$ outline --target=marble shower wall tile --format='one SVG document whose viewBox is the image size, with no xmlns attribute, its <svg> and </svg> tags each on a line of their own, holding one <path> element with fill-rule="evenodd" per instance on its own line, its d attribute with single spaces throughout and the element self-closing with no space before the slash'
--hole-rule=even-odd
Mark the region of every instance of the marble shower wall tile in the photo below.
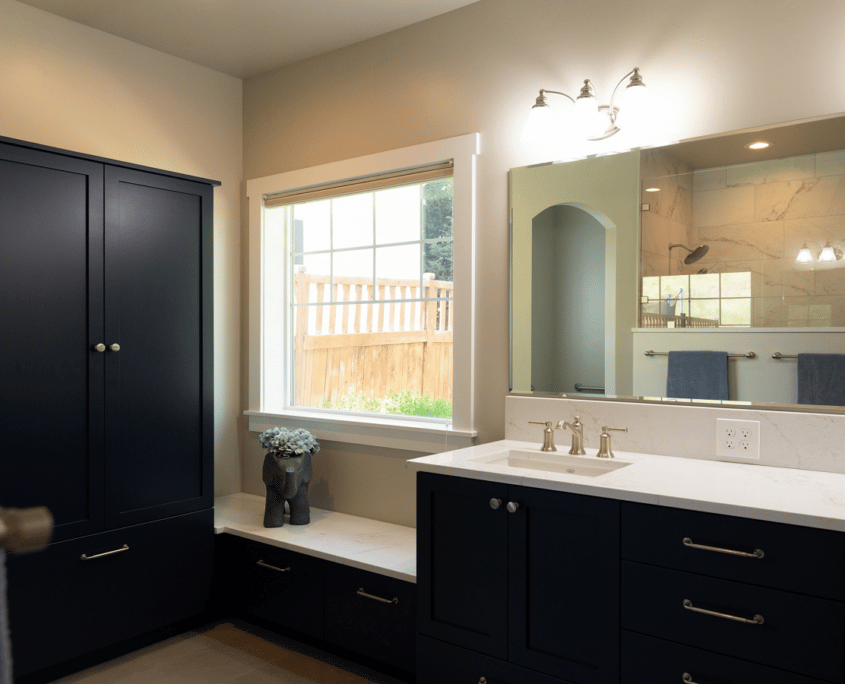
<svg viewBox="0 0 845 684">
<path fill-rule="evenodd" d="M 642 178 L 654 178 L 670 176 L 679 176 L 678 183 L 690 189 L 692 188 L 692 176 L 691 169 L 688 165 L 672 156 L 663 150 L 657 149 L 642 150 L 640 158 L 641 174 Z"/>
<path fill-rule="evenodd" d="M 658 255 L 662 254 L 669 258 L 669 245 L 677 243 L 687 244 L 690 240 L 690 226 L 664 217 L 651 211 L 641 213 L 641 249 Z"/>
<path fill-rule="evenodd" d="M 845 415 L 747 409 L 713 408 L 672 404 L 652 404 L 545 397 L 507 396 L 506 401 L 505 424 L 505 439 L 541 443 L 542 435 L 537 425 L 529 425 L 527 420 L 570 420 L 577 414 L 585 425 L 585 447 L 589 455 L 593 455 L 598 447 L 598 436 L 603 425 L 629 428 L 629 433 L 617 433 L 614 437 L 613 450 L 619 452 L 628 451 L 697 459 L 718 460 L 715 453 L 716 418 L 760 421 L 761 449 L 760 464 L 775 467 L 797 468 L 822 472 L 845 473 L 845 453 L 842 448 L 845 438 Z"/>
<path fill-rule="evenodd" d="M 826 176 L 810 179 L 770 183 L 753 186 L 754 194 L 754 221 L 765 221 L 837 215 L 845 215 L 845 176 Z"/>
<path fill-rule="evenodd" d="M 814 271 L 800 268 L 793 259 L 785 258 L 761 261 L 763 276 L 761 290 L 759 295 L 769 297 L 778 296 L 810 296 L 814 294 L 815 288 L 815 280 Z"/>
<path fill-rule="evenodd" d="M 696 193 L 693 200 L 693 218 L 692 225 L 697 228 L 708 226 L 720 226 L 751 223 L 755 221 L 754 201 L 755 186 L 740 186 Z"/>
<path fill-rule="evenodd" d="M 845 265 L 844 261 L 835 262 L 830 268 L 822 269 L 818 268 L 814 271 L 815 281 L 814 293 L 817 295 L 845 295 Z"/>
<path fill-rule="evenodd" d="M 642 202 L 650 204 L 650 213 L 652 213 L 687 226 L 691 226 L 692 204 L 692 174 L 688 166 L 661 150 L 644 150 L 641 154 L 641 176 L 642 180 L 641 193 Z M 658 192 L 645 192 L 646 188 L 658 188 Z"/>
<path fill-rule="evenodd" d="M 803 156 L 744 164 L 728 167 L 726 171 L 726 182 L 728 186 L 753 185 L 811 178 L 815 177 L 815 154 Z"/>
<path fill-rule="evenodd" d="M 697 170 L 693 172 L 693 191 L 695 197 L 695 193 L 725 188 L 727 184 L 726 180 L 727 168 L 709 169 Z"/>
<path fill-rule="evenodd" d="M 698 227 L 694 229 L 696 244 L 707 244 L 710 248 L 702 259 L 702 263 L 726 261 L 770 259 L 783 258 L 784 226 L 782 220 L 756 223 L 743 223 L 732 225 L 718 225 Z"/>
<path fill-rule="evenodd" d="M 795 219 L 788 219 L 784 221 L 784 257 L 794 259 L 805 242 L 810 243 L 810 247 L 816 256 L 820 246 L 823 246 L 829 239 L 834 246 L 845 238 L 845 216 L 824 216 Z"/>
<path fill-rule="evenodd" d="M 845 175 L 845 150 L 839 150 L 830 152 L 820 153 L 816 155 L 816 176 Z"/>
</svg>

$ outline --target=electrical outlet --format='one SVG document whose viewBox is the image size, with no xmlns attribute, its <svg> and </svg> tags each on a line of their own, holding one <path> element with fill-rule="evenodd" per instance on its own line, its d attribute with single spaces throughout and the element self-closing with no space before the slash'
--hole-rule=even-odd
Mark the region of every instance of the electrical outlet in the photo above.
<svg viewBox="0 0 845 684">
<path fill-rule="evenodd" d="M 732 458 L 744 460 L 760 458 L 760 425 L 759 421 L 716 419 L 716 455 L 720 457 Z"/>
</svg>

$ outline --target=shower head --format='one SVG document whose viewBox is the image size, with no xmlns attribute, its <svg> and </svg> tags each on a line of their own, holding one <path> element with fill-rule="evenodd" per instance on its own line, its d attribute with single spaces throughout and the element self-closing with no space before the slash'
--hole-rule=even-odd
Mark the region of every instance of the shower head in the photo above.
<svg viewBox="0 0 845 684">
<path fill-rule="evenodd" d="M 695 263 L 705 255 L 709 251 L 709 246 L 705 245 L 701 245 L 694 249 L 689 248 L 685 245 L 679 243 L 677 244 L 670 244 L 669 247 L 670 253 L 673 248 L 677 247 L 681 247 L 689 252 L 688 256 L 684 259 L 684 263 L 688 265 Z"/>
</svg>

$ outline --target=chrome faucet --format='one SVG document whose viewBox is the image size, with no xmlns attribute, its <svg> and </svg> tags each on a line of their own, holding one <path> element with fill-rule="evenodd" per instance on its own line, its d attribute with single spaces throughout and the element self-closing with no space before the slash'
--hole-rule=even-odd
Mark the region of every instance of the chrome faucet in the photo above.
<svg viewBox="0 0 845 684">
<path fill-rule="evenodd" d="M 571 455 L 585 455 L 586 453 L 583 441 L 583 424 L 580 420 L 580 416 L 575 416 L 574 423 L 571 423 L 560 420 L 555 428 L 560 429 L 567 428 L 571 430 L 573 434 L 572 438 L 571 447 L 568 453 Z"/>
<path fill-rule="evenodd" d="M 554 430 L 553 423 L 550 421 L 542 422 L 544 421 L 529 421 L 530 424 L 544 425 L 544 439 L 541 451 L 548 452 L 558 451 L 554 443 Z"/>
</svg>

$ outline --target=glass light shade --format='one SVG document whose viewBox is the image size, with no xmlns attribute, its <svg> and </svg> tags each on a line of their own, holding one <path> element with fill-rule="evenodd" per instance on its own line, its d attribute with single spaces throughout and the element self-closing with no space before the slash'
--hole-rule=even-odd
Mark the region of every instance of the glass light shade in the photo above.
<svg viewBox="0 0 845 684">
<path fill-rule="evenodd" d="M 550 143 L 559 136 L 559 131 L 556 130 L 555 122 L 552 110 L 548 105 L 535 105 L 530 111 L 528 120 L 522 134 L 521 142 L 532 145 L 541 145 Z"/>
<path fill-rule="evenodd" d="M 621 128 L 626 128 L 633 131 L 645 129 L 651 117 L 653 108 L 651 94 L 645 85 L 630 85 L 625 89 L 623 101 L 619 109 L 619 113 L 616 120 L 616 125 Z"/>
<path fill-rule="evenodd" d="M 579 136 L 586 137 L 590 137 L 596 134 L 597 129 L 601 127 L 599 120 L 598 102 L 594 96 L 587 97 L 578 97 L 575 102 L 571 119 L 572 125 Z"/>
<path fill-rule="evenodd" d="M 828 241 L 821 252 L 819 256 L 819 261 L 824 262 L 832 262 L 836 260 L 836 256 L 833 248 Z"/>
<path fill-rule="evenodd" d="M 796 263 L 812 263 L 813 259 L 811 252 L 806 242 L 799 252 L 796 259 Z"/>
</svg>

